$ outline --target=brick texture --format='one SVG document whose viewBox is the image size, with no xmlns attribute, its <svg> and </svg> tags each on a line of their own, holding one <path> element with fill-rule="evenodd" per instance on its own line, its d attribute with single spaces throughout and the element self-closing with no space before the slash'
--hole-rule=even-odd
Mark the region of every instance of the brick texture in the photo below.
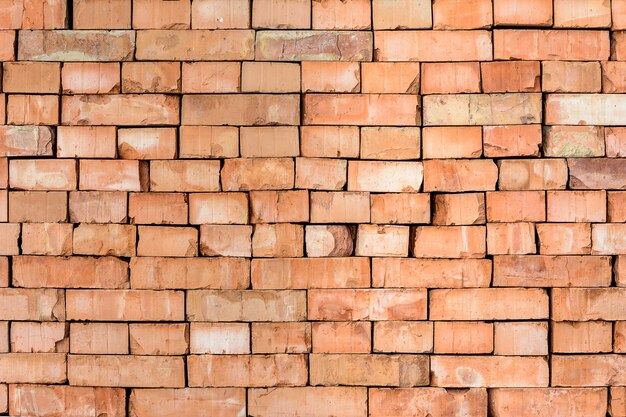
<svg viewBox="0 0 626 417">
<path fill-rule="evenodd" d="M 0 416 L 47 417 L 626 417 L 626 0 L 0 0 Z"/>
</svg>

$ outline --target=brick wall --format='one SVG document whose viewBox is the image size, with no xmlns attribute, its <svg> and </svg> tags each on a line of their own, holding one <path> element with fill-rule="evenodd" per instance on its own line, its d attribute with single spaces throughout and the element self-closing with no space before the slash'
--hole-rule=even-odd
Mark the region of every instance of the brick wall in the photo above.
<svg viewBox="0 0 626 417">
<path fill-rule="evenodd" d="M 0 0 L 0 58 L 3 62 L 0 98 L 0 415 L 58 417 L 332 417 L 626 417 L 626 126 L 626 0 L 241 0 Z"/>
</svg>

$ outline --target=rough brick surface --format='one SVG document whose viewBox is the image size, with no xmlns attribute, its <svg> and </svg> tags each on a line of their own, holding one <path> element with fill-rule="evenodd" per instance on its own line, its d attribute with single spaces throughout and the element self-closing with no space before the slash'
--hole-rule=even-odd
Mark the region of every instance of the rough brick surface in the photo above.
<svg viewBox="0 0 626 417">
<path fill-rule="evenodd" d="M 32 417 L 296 417 L 626 417 L 626 1 L 615 0 L 0 0 L 0 415 Z"/>
</svg>

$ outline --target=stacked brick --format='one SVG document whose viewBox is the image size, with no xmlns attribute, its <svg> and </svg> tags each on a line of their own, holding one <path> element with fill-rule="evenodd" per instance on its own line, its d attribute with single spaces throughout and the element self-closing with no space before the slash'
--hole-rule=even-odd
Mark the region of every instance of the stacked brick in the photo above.
<svg viewBox="0 0 626 417">
<path fill-rule="evenodd" d="M 0 113 L 0 415 L 98 417 L 233 417 L 342 416 L 519 417 L 626 417 L 626 126 L 626 2 L 617 0 L 263 0 L 0 0 L 0 58 L 3 62 Z"/>
</svg>

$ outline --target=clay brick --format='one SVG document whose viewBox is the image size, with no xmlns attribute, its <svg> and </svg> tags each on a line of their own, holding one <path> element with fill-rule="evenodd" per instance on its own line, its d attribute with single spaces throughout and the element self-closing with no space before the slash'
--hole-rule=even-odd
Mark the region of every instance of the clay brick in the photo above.
<svg viewBox="0 0 626 417">
<path fill-rule="evenodd" d="M 577 158 L 568 160 L 569 174 L 569 186 L 573 189 L 626 189 L 626 177 L 623 175 L 626 170 L 626 161 L 622 159 L 602 158 Z"/>
<path fill-rule="evenodd" d="M 113 126 L 58 126 L 57 129 L 56 141 L 57 157 L 64 158 L 114 158 L 116 155 L 116 128 Z"/>
<path fill-rule="evenodd" d="M 183 257 L 192 257 L 198 255 L 198 230 L 193 227 L 144 226 L 138 226 L 137 256 L 160 256 Z"/>
<path fill-rule="evenodd" d="M 9 171 L 8 167 L 9 163 L 8 162 L 8 158 L 4 157 L 0 157 L 0 187 L 4 188 L 8 188 L 8 175 Z"/>
<path fill-rule="evenodd" d="M 278 354 L 274 355 L 191 355 L 187 357 L 188 369 L 188 386 L 193 387 L 247 387 L 302 386 L 307 383 L 307 363 L 305 355 L 289 354 Z"/>
<path fill-rule="evenodd" d="M 551 126 L 545 128 L 544 135 L 544 153 L 547 156 L 564 157 L 580 157 L 605 156 L 604 128 L 595 126 Z"/>
<path fill-rule="evenodd" d="M 81 31 L 77 30 L 57 31 L 45 31 L 35 30 L 33 31 L 20 31 L 18 37 L 18 60 L 23 61 L 125 61 L 131 60 L 135 47 L 134 32 L 122 30 L 106 31 Z"/>
<path fill-rule="evenodd" d="M 154 160 L 150 162 L 150 190 L 158 192 L 193 192 L 220 191 L 219 174 L 220 162 L 215 160 Z"/>
<path fill-rule="evenodd" d="M 289 63 L 259 62 L 242 62 L 241 89 L 244 92 L 281 93 L 300 92 L 300 65 Z"/>
<path fill-rule="evenodd" d="M 128 212 L 131 223 L 140 224 L 186 224 L 188 210 L 186 194 L 176 193 L 161 193 L 157 194 L 149 193 L 130 193 L 128 201 L 129 207 Z"/>
<path fill-rule="evenodd" d="M 626 192 L 608 192 L 608 222 L 626 222 Z"/>
<path fill-rule="evenodd" d="M 250 5 L 248 0 L 230 0 L 226 1 L 218 0 L 198 0 L 191 3 L 191 24 L 193 29 L 245 29 L 250 28 Z"/>
<path fill-rule="evenodd" d="M 626 295 L 626 289 L 622 288 L 554 288 L 551 293 L 552 299 L 552 319 L 556 321 L 579 321 L 602 320 L 610 321 L 623 320 L 626 315 L 623 300 Z"/>
<path fill-rule="evenodd" d="M 435 194 L 433 202 L 434 210 L 432 225 L 462 225 L 485 224 L 485 198 L 483 193 L 463 193 L 461 194 Z"/>
<path fill-rule="evenodd" d="M 132 25 L 134 29 L 189 29 L 191 16 L 191 0 L 166 1 L 138 0 L 133 0 L 133 7 L 134 9 Z"/>
<path fill-rule="evenodd" d="M 24 385 L 11 385 L 9 392 L 9 407 L 11 414 L 25 416 L 39 415 L 43 417 L 51 417 L 58 413 L 69 415 L 81 414 L 88 410 L 97 415 L 104 414 L 111 417 L 124 417 L 126 410 L 125 406 L 126 402 L 124 390 L 113 388 L 32 385 L 26 384 Z"/>
<path fill-rule="evenodd" d="M 419 125 L 420 115 L 417 97 L 413 95 L 375 94 L 306 94 L 304 98 L 304 117 L 303 124 L 308 125 L 312 124 L 331 125 L 340 124 L 370 126 L 378 125 L 389 126 Z M 388 108 L 394 108 L 393 114 L 389 114 Z"/>
<path fill-rule="evenodd" d="M 284 323 L 252 323 L 252 353 L 305 353 L 311 351 L 311 323 L 302 322 Z"/>
<path fill-rule="evenodd" d="M 274 388 L 249 389 L 248 413 L 260 417 L 270 417 L 297 413 L 301 410 L 307 410 L 311 417 L 319 417 L 332 414 L 340 409 L 345 417 L 365 417 L 367 413 L 367 389 L 363 387 L 280 387 Z"/>
<path fill-rule="evenodd" d="M 310 212 L 311 218 L 311 223 L 361 223 L 370 221 L 370 210 L 369 193 L 359 192 L 313 192 L 310 194 L 311 204 Z"/>
<path fill-rule="evenodd" d="M 429 319 L 434 320 L 516 320 L 547 319 L 549 315 L 549 304 L 548 295 L 544 289 L 507 288 L 481 288 L 479 289 L 436 289 L 430 291 L 430 308 Z"/>
<path fill-rule="evenodd" d="M 335 62 L 313 61 L 304 61 L 301 63 L 302 73 L 302 92 L 332 92 L 341 93 L 360 92 L 361 84 L 360 67 L 358 62 Z"/>
<path fill-rule="evenodd" d="M 372 263 L 372 281 L 373 287 L 406 287 L 439 288 L 488 287 L 491 281 L 491 261 L 484 259 L 427 259 L 395 258 L 373 258 Z"/>
<path fill-rule="evenodd" d="M 68 94 L 114 94 L 120 92 L 120 63 L 69 63 L 64 63 L 61 74 L 62 80 L 62 92 Z"/>
<path fill-rule="evenodd" d="M 527 92 L 536 92 L 541 91 L 541 70 L 539 62 L 509 61 L 511 62 L 481 62 L 482 86 L 485 93 Z"/>
<path fill-rule="evenodd" d="M 412 252 L 413 256 L 420 258 L 477 258 L 484 257 L 486 252 L 486 241 L 485 243 L 486 230 L 484 226 L 418 226 L 415 229 L 411 244 Z"/>
<path fill-rule="evenodd" d="M 478 388 L 473 388 L 462 390 L 450 390 L 442 388 L 425 387 L 414 389 L 398 389 L 370 388 L 369 393 L 369 407 L 370 417 L 387 417 L 406 413 L 414 415 L 448 415 L 452 417 L 459 417 L 467 412 L 474 416 L 485 416 L 487 408 L 487 390 Z"/>
<path fill-rule="evenodd" d="M 493 323 L 475 322 L 446 322 L 442 321 L 434 323 L 434 353 L 441 353 L 464 354 L 471 354 L 492 353 L 494 346 L 494 336 Z"/>
<path fill-rule="evenodd" d="M 10 350 L 10 338 L 9 329 L 10 329 L 8 321 L 0 322 L 0 352 L 4 353 L 8 353 Z M 6 396 L 6 389 L 3 393 L 0 389 L 0 396 Z"/>
<path fill-rule="evenodd" d="M 147 187 L 147 163 L 137 161 L 111 160 L 81 160 L 79 168 L 80 172 L 79 187 L 82 190 L 115 191 L 144 191 Z"/>
<path fill-rule="evenodd" d="M 475 94 L 453 95 L 432 95 L 423 97 L 423 117 L 425 126 L 440 125 L 498 125 L 503 124 L 516 125 L 537 123 L 541 121 L 542 107 L 541 95 L 536 93 L 511 93 L 507 94 Z"/>
<path fill-rule="evenodd" d="M 423 175 L 423 167 L 421 163 L 415 162 L 375 161 L 350 161 L 348 164 L 348 191 L 392 192 L 420 192 Z"/>
<path fill-rule="evenodd" d="M 58 96 L 54 95 L 8 95 L 6 107 L 6 118 L 7 124 L 28 125 L 55 125 L 59 124 L 59 103 Z"/>
<path fill-rule="evenodd" d="M 563 189 L 566 187 L 568 171 L 565 159 L 537 160 L 527 159 L 525 160 L 502 160 L 498 161 L 498 166 L 500 170 L 500 176 L 498 182 L 498 186 L 500 190 L 522 190 Z"/>
<path fill-rule="evenodd" d="M 374 35 L 376 47 L 376 61 L 408 61 L 431 62 L 469 61 L 492 60 L 492 46 L 490 32 L 479 30 L 474 31 L 376 31 Z M 440 46 L 446 44 L 446 49 Z"/>
<path fill-rule="evenodd" d="M 482 134 L 481 127 L 477 126 L 457 127 L 445 126 L 447 127 L 425 127 L 422 132 L 423 136 L 423 157 L 428 159 L 441 158 L 472 158 L 479 157 L 482 153 Z"/>
<path fill-rule="evenodd" d="M 16 31 L 10 30 L 0 30 L 0 58 L 4 61 L 10 61 L 15 60 L 15 51 Z"/>
<path fill-rule="evenodd" d="M 60 64 L 48 62 L 5 62 L 3 65 L 3 78 L 2 82 L 3 92 L 11 93 L 59 94 L 60 89 Z"/>
<path fill-rule="evenodd" d="M 184 316 L 184 293 L 180 291 L 168 291 L 104 290 L 97 291 L 81 290 L 68 290 L 66 294 L 67 310 L 67 316 L 69 320 L 109 321 L 182 321 Z"/>
<path fill-rule="evenodd" d="M 525 30 L 494 30 L 493 35 L 494 50 L 493 58 L 497 60 L 568 60 L 575 61 L 598 60 L 608 60 L 610 52 L 610 43 L 608 31 L 578 30 Z"/>
<path fill-rule="evenodd" d="M 146 95 L 132 94 L 125 94 L 121 95 L 107 95 L 103 96 L 93 95 L 62 96 L 62 125 L 119 125 L 123 126 L 142 125 L 177 125 L 179 121 L 179 100 L 178 96 L 155 94 Z M 129 107 L 136 111 L 128 111 Z"/>
<path fill-rule="evenodd" d="M 311 0 L 255 0 L 252 6 L 252 28 L 287 29 L 308 29 L 311 25 Z"/>
<path fill-rule="evenodd" d="M 69 326 L 64 323 L 42 322 L 44 323 L 24 322 L 13 322 L 11 325 L 11 352 L 40 353 L 61 353 L 68 352 L 69 348 Z"/>
<path fill-rule="evenodd" d="M 9 194 L 7 190 L 0 190 L 0 221 L 4 222 L 8 221 L 8 209 L 9 205 L 8 200 L 8 196 Z"/>
<path fill-rule="evenodd" d="M 54 191 L 52 192 L 27 191 L 13 191 L 8 193 L 9 221 L 17 223 L 38 222 L 63 222 L 67 220 L 67 193 Z"/>
<path fill-rule="evenodd" d="M 626 63 L 613 61 L 605 61 L 601 63 L 602 80 L 601 81 L 603 93 L 622 93 L 626 92 Z"/>
<path fill-rule="evenodd" d="M 523 356 L 539 356 L 548 354 L 548 322 L 496 322 L 494 329 L 494 355 Z"/>
<path fill-rule="evenodd" d="M 8 353 L 6 354 L 0 354 L 0 379 L 5 383 L 24 383 L 55 384 L 66 383 L 67 377 L 66 353 Z"/>
<path fill-rule="evenodd" d="M 419 29 L 432 27 L 432 11 L 431 2 L 427 0 L 419 0 L 415 1 L 409 0 L 373 0 L 372 4 L 373 20 L 373 25 L 375 30 L 394 29 Z"/>
<path fill-rule="evenodd" d="M 551 224 L 547 223 L 545 224 L 537 224 L 537 232 L 539 243 L 539 253 L 550 255 L 562 255 L 589 254 L 591 251 L 591 225 L 586 223 L 571 223 Z"/>
<path fill-rule="evenodd" d="M 539 156 L 542 139 L 542 130 L 540 125 L 519 125 L 517 126 L 486 126 L 483 128 L 484 140 L 483 144 L 484 148 L 485 156 L 492 157 L 523 156 Z"/>
<path fill-rule="evenodd" d="M 535 225 L 532 223 L 489 223 L 487 226 L 487 254 L 492 255 L 521 254 L 533 254 L 537 252 L 535 237 Z"/>
<path fill-rule="evenodd" d="M 551 340 L 552 352 L 559 353 L 574 353 L 585 352 L 583 353 L 610 352 L 613 350 L 613 331 L 611 323 L 599 321 L 592 321 L 588 322 L 552 322 L 551 327 Z"/>
<path fill-rule="evenodd" d="M 193 193 L 189 195 L 189 224 L 244 224 L 248 223 L 248 196 L 244 193 Z"/>
<path fill-rule="evenodd" d="M 473 93 L 478 93 L 481 91 L 480 84 L 480 67 L 478 63 L 474 62 L 461 62 L 459 63 L 426 63 L 422 65 L 422 72 L 421 89 L 423 94 Z"/>
<path fill-rule="evenodd" d="M 270 126 L 266 127 L 240 127 L 240 148 L 241 156 L 245 158 L 266 157 L 294 157 L 299 155 L 299 134 L 297 126 Z"/>
<path fill-rule="evenodd" d="M 350 0 L 346 1 L 342 0 L 314 0 L 312 3 L 312 29 L 340 30 L 363 30 L 371 28 L 371 5 L 369 0 Z"/>
<path fill-rule="evenodd" d="M 5 156 L 52 156 L 53 148 L 53 140 L 54 136 L 51 128 L 44 126 L 0 126 L 0 155 Z"/>
<path fill-rule="evenodd" d="M 359 128 L 356 126 L 301 126 L 301 155 L 312 157 L 336 157 L 341 158 L 359 156 Z"/>
<path fill-rule="evenodd" d="M 546 220 L 545 192 L 541 191 L 501 191 L 497 192 L 486 192 L 487 221 L 491 222 L 538 222 Z"/>
<path fill-rule="evenodd" d="M 478 191 L 490 190 L 494 190 L 496 185 L 498 170 L 493 160 L 470 160 L 426 160 L 423 162 L 424 168 L 424 192 L 430 192 L 434 191 L 445 192 Z"/>
<path fill-rule="evenodd" d="M 168 93 L 180 91 L 181 75 L 180 64 L 175 62 L 127 62 L 122 64 L 122 93 Z"/>
<path fill-rule="evenodd" d="M 70 221 L 74 223 L 125 223 L 127 218 L 127 194 L 123 192 L 80 191 L 70 192 L 69 199 L 69 211 Z"/>
<path fill-rule="evenodd" d="M 172 417 L 182 414 L 189 417 L 201 417 L 208 409 L 216 416 L 231 416 L 244 415 L 246 408 L 246 393 L 244 389 L 231 388 L 217 389 L 180 388 L 176 389 L 132 389 L 129 399 L 129 414 L 136 417 Z"/>
<path fill-rule="evenodd" d="M 118 129 L 118 151 L 120 159 L 174 159 L 177 153 L 176 132 L 176 128 L 141 128 L 137 129 Z"/>
<path fill-rule="evenodd" d="M 606 153 L 607 157 L 621 157 L 626 156 L 626 129 L 617 127 L 615 128 L 605 128 Z"/>
<path fill-rule="evenodd" d="M 537 256 L 494 256 L 493 286 L 554 287 L 580 287 L 609 286 L 611 282 L 611 258 L 606 256 L 585 257 L 581 256 L 549 256 L 541 255 Z"/>
<path fill-rule="evenodd" d="M 374 321 L 397 320 L 425 320 L 427 315 L 427 291 L 422 288 L 417 289 L 342 289 L 308 290 L 308 320 L 329 320 L 340 321 L 344 320 L 355 321 L 366 320 Z"/>
<path fill-rule="evenodd" d="M 206 225 L 202 224 L 200 228 L 200 253 L 204 256 L 223 256 L 246 257 L 251 257 L 252 245 L 251 239 L 252 233 L 252 226 L 232 225 Z"/>
<path fill-rule="evenodd" d="M 131 225 L 109 224 L 104 225 L 90 224 L 81 224 L 74 229 L 73 244 L 74 253 L 78 254 L 106 256 L 106 255 L 123 256 L 135 256 L 136 236 L 136 227 Z"/>
<path fill-rule="evenodd" d="M 453 388 L 468 387 L 547 387 L 549 383 L 549 371 L 547 359 L 540 357 L 494 356 L 431 356 L 431 385 L 436 386 Z M 460 368 L 464 371 L 456 372 Z"/>
<path fill-rule="evenodd" d="M 70 323 L 70 352 L 76 354 L 112 354 L 125 355 L 129 354 L 129 332 L 127 323 L 95 323 Z"/>
<path fill-rule="evenodd" d="M 294 161 L 290 158 L 250 158 L 248 159 L 229 159 L 225 160 L 221 172 L 221 180 L 224 191 L 276 190 L 287 189 L 293 188 L 295 176 L 294 171 Z"/>
<path fill-rule="evenodd" d="M 592 254 L 626 254 L 626 224 L 612 223 L 608 224 L 594 224 L 592 227 Z"/>
<path fill-rule="evenodd" d="M 0 223 L 0 255 L 19 255 L 19 241 L 21 229 L 21 225 L 16 223 Z"/>
<path fill-rule="evenodd" d="M 544 92 L 585 92 L 592 93 L 601 91 L 601 70 L 600 63 L 596 62 L 574 62 L 552 61 L 544 61 L 542 64 L 542 87 Z"/>
<path fill-rule="evenodd" d="M 224 291 L 208 290 L 187 291 L 187 321 L 221 321 L 225 322 L 234 321 L 278 321 L 282 322 L 303 321 L 306 316 L 306 291 L 288 290 L 269 291 L 249 290 L 228 290 Z"/>
<path fill-rule="evenodd" d="M 603 355 L 599 354 L 597 355 L 552 355 L 552 385 L 557 387 L 566 386 L 578 387 L 589 386 L 594 386 L 623 385 L 625 377 L 623 371 L 624 361 L 625 357 L 622 355 L 613 355 L 609 354 Z"/>
<path fill-rule="evenodd" d="M 433 28 L 439 30 L 462 29 L 473 29 L 486 28 L 492 26 L 492 4 L 491 0 L 472 0 L 461 2 L 454 0 L 435 0 L 433 3 Z"/>
<path fill-rule="evenodd" d="M 362 93 L 369 93 L 414 94 L 419 93 L 420 83 L 420 64 L 407 62 L 403 63 L 389 63 L 381 62 L 369 63 L 365 62 L 361 64 L 362 76 Z"/>
<path fill-rule="evenodd" d="M 430 195 L 421 193 L 385 193 L 383 194 L 371 194 L 371 221 L 374 223 L 389 224 L 408 223 L 412 224 L 419 223 L 430 223 L 431 204 Z"/>
<path fill-rule="evenodd" d="M 497 26 L 552 26 L 553 9 L 552 0 L 494 0 L 493 6 L 494 8 L 494 24 Z"/>
<path fill-rule="evenodd" d="M 611 51 L 611 59 L 618 61 L 624 61 L 626 57 L 626 36 L 624 31 L 616 31 L 611 33 L 611 42 L 612 46 Z"/>
<path fill-rule="evenodd" d="M 208 158 L 235 157 L 239 156 L 238 129 L 234 127 L 218 126 L 181 126 L 179 132 L 179 158 Z"/>
<path fill-rule="evenodd" d="M 252 287 L 256 289 L 284 289 L 335 288 L 362 288 L 369 287 L 370 266 L 367 258 L 347 258 L 316 259 L 304 258 L 280 259 L 255 259 L 252 263 Z"/>
<path fill-rule="evenodd" d="M 374 329 L 373 348 L 374 352 L 399 353 L 423 353 L 432 352 L 433 348 L 433 323 L 425 321 L 383 321 L 374 323 Z"/>
<path fill-rule="evenodd" d="M 371 32 L 365 31 L 294 31 L 283 30 L 279 31 L 257 31 L 254 48 L 256 61 L 371 61 L 373 54 L 373 37 Z M 259 4 L 258 0 L 254 3 Z"/>
<path fill-rule="evenodd" d="M 424 355 L 390 355 L 350 354 L 309 354 L 310 380 L 310 385 L 352 385 L 410 387 L 427 385 L 429 380 L 429 366 L 428 357 Z"/>
<path fill-rule="evenodd" d="M 214 94 L 212 95 L 184 95 L 182 102 L 182 123 L 188 125 L 229 125 L 242 126 L 283 125 L 297 125 L 300 121 L 300 99 L 298 95 L 256 94 L 242 94 L 232 95 Z M 225 107 L 230 111 L 224 112 Z"/>
<path fill-rule="evenodd" d="M 309 218 L 309 196 L 307 191 L 303 190 L 298 190 L 294 191 L 253 191 L 249 193 L 250 201 L 250 223 L 285 223 L 308 222 Z M 244 224 L 247 219 L 247 213 L 244 219 L 242 215 Z"/>
<path fill-rule="evenodd" d="M 73 0 L 73 21 L 72 28 L 77 29 L 131 29 L 131 0 L 107 0 L 103 1 L 83 0 Z"/>
<path fill-rule="evenodd" d="M 602 417 L 606 416 L 607 392 L 606 388 L 574 389 L 545 388 L 541 389 L 516 388 L 498 389 L 489 391 L 490 400 L 489 409 L 494 417 L 532 416 L 565 414 L 574 417 L 588 416 L 593 417 Z"/>
<path fill-rule="evenodd" d="M 139 258 L 132 258 L 130 263 L 131 279 L 131 287 L 135 289 L 197 289 L 201 288 L 214 289 L 225 289 L 248 288 L 250 281 L 250 261 L 245 259 L 223 258 L 162 258 L 143 257 Z"/>
<path fill-rule="evenodd" d="M 371 350 L 371 338 L 372 327 L 370 323 L 362 322 L 322 322 L 318 323 L 312 323 L 312 353 L 369 353 Z"/>
<path fill-rule="evenodd" d="M 49 255 L 62 255 L 66 256 L 72 254 L 72 235 L 73 225 L 66 223 L 27 223 L 22 226 L 21 247 L 22 254 Z"/>
<path fill-rule="evenodd" d="M 182 93 L 220 93 L 239 92 L 241 80 L 241 65 L 237 62 L 182 62 Z"/>
<path fill-rule="evenodd" d="M 566 0 L 554 0 L 554 27 L 558 28 L 569 27 L 586 28 L 603 27 L 607 27 L 611 26 L 611 7 L 609 3 L 601 0 L 584 0 L 580 1 Z"/>
<path fill-rule="evenodd" d="M 626 352 L 626 322 L 622 321 L 614 323 L 614 344 L 613 348 L 614 352 L 618 353 L 622 353 Z M 610 323 L 605 323 L 608 324 L 610 328 Z"/>
<path fill-rule="evenodd" d="M 626 416 L 626 389 L 622 387 L 611 387 L 610 389 L 609 412 L 612 417 L 621 417 Z"/>
<path fill-rule="evenodd" d="M 300 257 L 304 256 L 304 229 L 302 225 L 286 223 L 280 223 L 278 224 L 259 224 L 255 226 L 252 238 L 252 253 L 254 257 Z"/>
<path fill-rule="evenodd" d="M 625 104 L 622 100 L 622 95 L 618 94 L 549 94 L 546 100 L 546 125 L 553 125 L 569 124 L 574 125 L 580 124 L 597 125 L 618 125 L 622 122 L 621 119 L 622 109 Z M 602 108 L 603 110 L 597 113 Z"/>
<path fill-rule="evenodd" d="M 130 341 L 130 352 L 134 355 L 180 355 L 188 353 L 189 349 L 189 324 L 139 324 L 129 323 Z"/>
<path fill-rule="evenodd" d="M 409 226 L 392 226 L 370 225 L 359 225 L 357 235 L 355 256 L 386 256 L 390 257 L 397 256 L 404 257 L 408 256 L 409 242 Z"/>
<path fill-rule="evenodd" d="M 76 161 L 72 160 L 38 159 L 24 159 L 16 160 L 14 159 L 9 162 L 9 184 L 11 188 L 21 190 L 71 190 L 76 189 L 77 178 L 76 167 Z"/>
<path fill-rule="evenodd" d="M 9 285 L 9 258 L 7 257 L 0 257 L 0 287 L 8 287 Z"/>
<path fill-rule="evenodd" d="M 190 353 L 195 354 L 250 354 L 250 325 L 247 323 L 191 323 L 189 338 L 189 344 Z"/>
<path fill-rule="evenodd" d="M 361 129 L 361 146 L 360 157 L 363 159 L 371 159 L 394 160 L 417 159 L 420 157 L 420 132 L 419 128 L 405 127 L 400 128 L 396 127 L 365 127 Z"/>
<path fill-rule="evenodd" d="M 100 355 L 68 355 L 68 380 L 71 385 L 82 386 L 138 387 L 183 387 L 185 383 L 185 364 L 182 357 L 155 356 Z"/>
</svg>

